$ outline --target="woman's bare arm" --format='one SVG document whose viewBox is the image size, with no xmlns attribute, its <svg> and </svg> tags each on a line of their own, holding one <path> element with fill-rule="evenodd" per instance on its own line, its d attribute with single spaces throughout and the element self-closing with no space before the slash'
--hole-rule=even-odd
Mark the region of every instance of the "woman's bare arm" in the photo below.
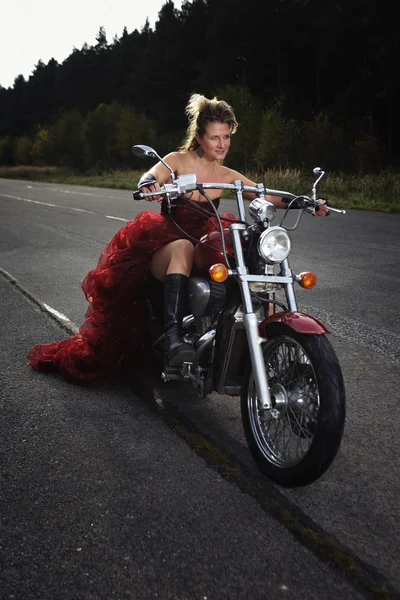
<svg viewBox="0 0 400 600">
<path fill-rule="evenodd" d="M 289 206 L 280 196 L 276 196 L 266 195 L 265 198 L 273 204 L 277 208 L 281 209 L 285 209 Z M 229 169 L 229 170 L 233 177 L 232 183 L 237 180 L 241 180 L 245 186 L 251 186 L 255 187 L 257 184 L 251 181 L 243 175 L 236 171 Z M 322 199 L 317 200 L 322 205 L 315 214 L 315 215 L 320 216 L 325 216 L 330 212 L 322 206 L 326 201 Z M 256 194 L 248 193 L 244 193 L 243 197 L 248 200 L 252 200 L 257 197 Z"/>
<path fill-rule="evenodd" d="M 240 173 L 229 168 L 230 175 L 232 179 L 231 184 L 238 180 L 242 181 L 244 185 L 254 187 L 258 185 Z M 266 195 L 265 198 L 276 206 L 276 208 L 287 208 L 287 204 L 282 201 L 282 197 Z M 248 200 L 252 200 L 258 196 L 255 194 L 246 192 L 243 195 L 244 198 Z"/>
<path fill-rule="evenodd" d="M 151 168 L 148 173 L 153 175 L 157 181 L 158 185 L 162 185 L 170 180 L 170 172 L 165 165 L 161 162 L 159 162 Z M 180 152 L 171 152 L 163 158 L 168 165 L 170 166 L 175 173 L 177 172 L 180 164 Z"/>
<path fill-rule="evenodd" d="M 143 174 L 139 183 L 140 190 L 144 192 L 148 191 L 155 192 L 160 191 L 160 186 L 169 181 L 170 179 L 170 170 L 161 162 L 156 163 L 150 170 Z M 178 171 L 180 163 L 180 152 L 172 152 L 164 157 L 165 162 L 170 166 L 175 173 Z M 162 195 L 158 196 L 154 196 L 146 199 L 150 201 L 161 201 L 163 197 Z M 149 180 L 149 184 L 147 186 L 145 180 Z M 154 177 L 155 183 L 153 180 Z"/>
</svg>

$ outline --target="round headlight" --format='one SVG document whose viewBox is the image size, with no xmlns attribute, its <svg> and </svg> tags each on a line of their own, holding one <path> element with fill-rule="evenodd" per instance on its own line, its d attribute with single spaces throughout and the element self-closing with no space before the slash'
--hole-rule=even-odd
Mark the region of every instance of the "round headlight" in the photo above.
<svg viewBox="0 0 400 600">
<path fill-rule="evenodd" d="M 260 255 L 264 261 L 270 264 L 279 263 L 286 259 L 291 250 L 291 240 L 286 230 L 280 227 L 271 227 L 262 233 L 258 241 L 258 250 Z"/>
</svg>

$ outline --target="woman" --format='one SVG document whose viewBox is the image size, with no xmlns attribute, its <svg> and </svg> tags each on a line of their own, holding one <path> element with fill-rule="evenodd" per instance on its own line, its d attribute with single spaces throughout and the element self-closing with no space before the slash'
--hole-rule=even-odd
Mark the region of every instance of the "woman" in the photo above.
<svg viewBox="0 0 400 600">
<path fill-rule="evenodd" d="M 96 269 L 89 272 L 82 285 L 89 304 L 85 321 L 78 333 L 63 341 L 37 346 L 30 351 L 28 359 L 32 367 L 39 370 L 58 370 L 69 380 L 77 383 L 94 382 L 117 371 L 126 359 L 135 353 L 146 329 L 147 321 L 147 295 L 145 282 L 152 277 L 164 282 L 165 334 L 165 359 L 172 367 L 194 358 L 194 348 L 184 340 L 181 327 L 189 277 L 193 264 L 194 245 L 190 238 L 185 236 L 180 227 L 192 238 L 198 239 L 215 227 L 215 221 L 193 210 L 182 198 L 178 198 L 172 219 L 168 213 L 164 196 L 155 196 L 151 199 L 161 201 L 161 213 L 143 212 L 119 231 L 103 251 Z M 231 138 L 238 126 L 233 110 L 226 102 L 193 94 L 186 108 L 189 124 L 184 144 L 178 151 L 168 154 L 165 159 L 177 176 L 194 172 L 199 182 L 232 183 L 240 179 L 245 185 L 256 186 L 240 173 L 221 165 L 230 148 Z M 169 181 L 170 172 L 160 161 L 140 178 L 139 187 L 142 192 L 159 191 L 161 185 Z M 209 212 L 209 204 L 195 191 L 190 198 Z M 287 208 L 281 198 L 267 197 L 277 208 Z M 218 190 L 210 190 L 209 195 L 216 207 L 219 203 Z M 248 200 L 254 199 L 255 194 L 243 194 Z M 326 209 L 321 209 L 317 214 L 325 215 Z"/>
</svg>

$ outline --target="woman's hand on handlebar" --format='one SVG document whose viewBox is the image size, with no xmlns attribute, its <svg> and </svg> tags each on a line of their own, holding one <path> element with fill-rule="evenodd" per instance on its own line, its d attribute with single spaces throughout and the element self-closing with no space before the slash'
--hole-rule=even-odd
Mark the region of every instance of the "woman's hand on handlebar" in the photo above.
<svg viewBox="0 0 400 600">
<path fill-rule="evenodd" d="M 160 185 L 157 182 L 150 184 L 147 186 L 141 186 L 140 190 L 142 193 L 157 192 L 161 190 Z M 164 196 L 160 195 L 155 195 L 157 196 L 153 196 L 145 198 L 146 201 L 156 201 L 161 202 Z"/>
<path fill-rule="evenodd" d="M 321 206 L 316 208 L 315 213 L 314 211 L 314 216 L 326 216 L 330 214 L 330 211 L 325 208 L 323 208 L 323 205 L 328 204 L 326 200 L 322 199 L 318 199 L 318 201 L 317 201 Z"/>
<path fill-rule="evenodd" d="M 147 171 L 149 172 L 144 173 L 138 182 L 138 186 L 139 190 L 142 194 L 158 192 L 160 191 L 160 186 L 157 181 L 156 177 L 152 171 Z M 152 201 L 155 200 L 159 202 L 162 200 L 162 196 L 154 195 L 144 199 L 148 201 Z"/>
</svg>

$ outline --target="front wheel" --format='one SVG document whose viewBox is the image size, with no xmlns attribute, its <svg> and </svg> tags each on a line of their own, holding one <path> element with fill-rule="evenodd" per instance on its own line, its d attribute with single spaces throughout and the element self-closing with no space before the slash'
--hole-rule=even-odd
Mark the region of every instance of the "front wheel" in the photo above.
<svg viewBox="0 0 400 600">
<path fill-rule="evenodd" d="M 263 410 L 257 395 L 253 372 L 250 364 L 242 390 L 241 401 L 242 422 L 249 447 L 261 471 L 281 486 L 292 487 L 308 485 L 318 479 L 327 469 L 333 460 L 340 446 L 345 422 L 345 391 L 342 373 L 337 357 L 328 339 L 323 335 L 307 335 L 299 334 L 283 326 L 264 345 L 264 359 L 274 410 Z"/>
</svg>

